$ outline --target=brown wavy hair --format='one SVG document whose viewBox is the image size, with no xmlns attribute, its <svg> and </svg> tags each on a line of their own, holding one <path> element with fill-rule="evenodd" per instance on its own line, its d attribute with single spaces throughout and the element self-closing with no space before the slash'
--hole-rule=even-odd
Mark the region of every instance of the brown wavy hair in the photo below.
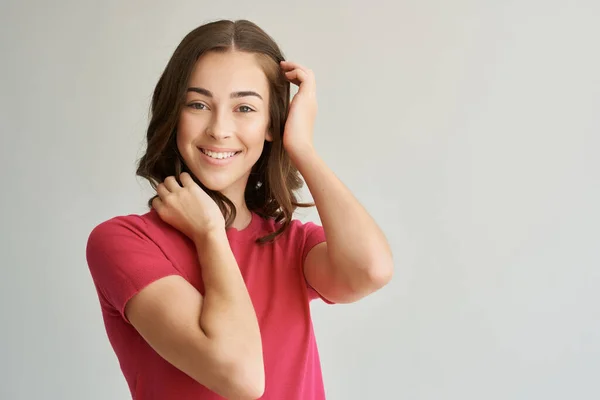
<svg viewBox="0 0 600 400">
<path fill-rule="evenodd" d="M 150 111 L 150 120 L 146 135 L 147 145 L 145 154 L 139 159 L 136 175 L 147 179 L 154 190 L 167 176 L 174 176 L 178 181 L 181 172 L 188 172 L 199 186 L 216 202 L 224 216 L 226 228 L 230 226 L 235 219 L 237 211 L 233 202 L 220 192 L 210 190 L 203 185 L 188 168 L 178 150 L 176 140 L 178 120 L 183 107 L 189 78 L 199 57 L 208 52 L 242 51 L 255 54 L 268 80 L 270 89 L 269 128 L 273 138 L 272 142 L 265 141 L 263 152 L 251 171 L 245 190 L 245 200 L 248 208 L 264 218 L 273 218 L 280 225 L 276 231 L 255 241 L 260 244 L 273 241 L 289 227 L 296 207 L 312 207 L 315 203 L 299 203 L 294 192 L 304 185 L 298 171 L 291 161 L 283 146 L 283 135 L 290 102 L 290 84 L 281 71 L 280 62 L 285 59 L 278 46 L 270 36 L 255 24 L 246 20 L 220 20 L 200 26 L 186 35 L 173 53 L 154 90 Z M 152 201 L 158 194 L 148 200 L 148 207 L 152 207 Z"/>
</svg>

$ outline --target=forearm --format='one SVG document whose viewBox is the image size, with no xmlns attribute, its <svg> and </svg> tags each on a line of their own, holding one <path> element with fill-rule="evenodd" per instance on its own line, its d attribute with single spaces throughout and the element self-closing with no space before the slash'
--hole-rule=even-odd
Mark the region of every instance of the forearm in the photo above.
<svg viewBox="0 0 600 400">
<path fill-rule="evenodd" d="M 360 280 L 366 277 L 388 281 L 392 271 L 392 253 L 386 238 L 384 234 L 376 223 L 347 187 L 340 181 L 314 150 L 309 149 L 293 159 L 296 166 L 304 178 L 316 205 L 327 239 L 327 246 L 329 258 L 335 267 L 344 269 L 345 274 Z"/>
<path fill-rule="evenodd" d="M 229 245 L 226 235 L 222 233 L 207 236 L 200 241 L 196 240 L 196 246 L 201 267 L 205 290 L 200 319 L 200 326 L 204 333 L 218 349 L 218 353 L 227 352 L 226 358 L 231 357 L 250 360 L 250 364 L 262 366 L 262 345 L 260 332 L 255 311 L 236 260 Z"/>
</svg>

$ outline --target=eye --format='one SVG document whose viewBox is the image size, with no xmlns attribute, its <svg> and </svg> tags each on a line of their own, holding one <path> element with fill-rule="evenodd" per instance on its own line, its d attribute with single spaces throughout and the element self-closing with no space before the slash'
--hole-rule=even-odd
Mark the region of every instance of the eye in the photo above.
<svg viewBox="0 0 600 400">
<path fill-rule="evenodd" d="M 240 112 L 245 113 L 253 112 L 254 111 L 251 107 L 244 105 L 243 105 L 238 108 L 238 109 Z"/>
<path fill-rule="evenodd" d="M 207 108 L 207 106 L 205 104 L 201 103 L 192 103 L 187 106 L 189 107 L 196 110 L 206 110 Z"/>
</svg>

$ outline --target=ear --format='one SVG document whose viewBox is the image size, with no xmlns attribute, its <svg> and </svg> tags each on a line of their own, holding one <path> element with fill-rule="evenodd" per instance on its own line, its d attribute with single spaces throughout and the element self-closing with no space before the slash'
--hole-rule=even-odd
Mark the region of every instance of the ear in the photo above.
<svg viewBox="0 0 600 400">
<path fill-rule="evenodd" d="M 271 131 L 269 130 L 267 130 L 265 134 L 265 141 L 272 142 L 273 140 L 273 136 Z"/>
</svg>

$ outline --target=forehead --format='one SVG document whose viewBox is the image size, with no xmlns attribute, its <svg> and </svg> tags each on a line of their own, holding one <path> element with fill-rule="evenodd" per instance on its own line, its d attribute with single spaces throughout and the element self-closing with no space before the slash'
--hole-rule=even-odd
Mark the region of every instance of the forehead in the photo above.
<svg viewBox="0 0 600 400">
<path fill-rule="evenodd" d="M 235 51 L 222 52 L 209 52 L 202 55 L 197 61 L 190 77 L 189 86 L 206 88 L 212 92 L 217 96 L 222 95 L 229 95 L 232 91 L 255 90 L 265 97 L 268 93 L 268 81 L 264 72 L 255 55 L 250 53 Z"/>
</svg>

